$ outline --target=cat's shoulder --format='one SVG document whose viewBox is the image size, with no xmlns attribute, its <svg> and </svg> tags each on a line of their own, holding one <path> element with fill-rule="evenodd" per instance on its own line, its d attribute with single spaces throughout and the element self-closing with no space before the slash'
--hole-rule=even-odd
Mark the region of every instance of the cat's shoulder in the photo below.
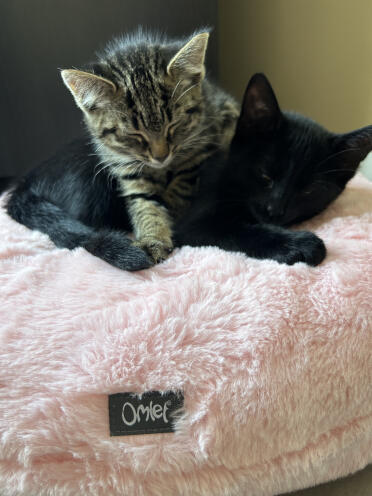
<svg viewBox="0 0 372 496">
<path fill-rule="evenodd" d="M 46 180 L 58 179 L 67 173 L 77 175 L 86 175 L 91 176 L 99 163 L 99 161 L 93 146 L 87 138 L 78 138 L 59 147 L 56 152 L 42 161 L 23 176 L 26 181 L 33 181 L 41 179 Z"/>
</svg>

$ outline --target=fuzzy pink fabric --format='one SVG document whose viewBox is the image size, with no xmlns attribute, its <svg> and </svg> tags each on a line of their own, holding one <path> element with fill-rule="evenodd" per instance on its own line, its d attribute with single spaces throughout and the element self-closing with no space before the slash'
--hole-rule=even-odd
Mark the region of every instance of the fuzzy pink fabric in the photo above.
<svg viewBox="0 0 372 496">
<path fill-rule="evenodd" d="M 150 270 L 125 274 L 79 248 L 72 252 L 55 248 L 45 235 L 30 231 L 9 218 L 2 207 L 0 213 L 0 491 L 2 495 L 52 496 L 103 495 L 119 496 L 232 495 L 268 496 L 323 482 L 361 469 L 372 460 L 372 184 L 359 176 L 326 212 L 302 226 L 316 231 L 325 240 L 329 254 L 323 264 L 315 269 L 300 263 L 290 267 L 271 261 L 261 261 L 211 248 L 177 250 L 166 262 Z M 185 408 L 175 433 L 109 437 L 107 394 L 119 392 L 178 389 L 184 390 Z"/>
</svg>

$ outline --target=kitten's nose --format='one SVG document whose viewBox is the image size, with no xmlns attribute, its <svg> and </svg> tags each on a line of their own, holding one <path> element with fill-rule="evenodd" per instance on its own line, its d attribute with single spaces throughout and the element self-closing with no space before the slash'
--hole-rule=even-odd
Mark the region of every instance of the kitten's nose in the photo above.
<svg viewBox="0 0 372 496">
<path fill-rule="evenodd" d="M 284 213 L 284 209 L 279 205 L 275 205 L 271 203 L 269 203 L 266 207 L 267 216 L 272 220 L 270 221 L 277 221 L 282 217 Z"/>
<path fill-rule="evenodd" d="M 274 214 L 274 209 L 272 204 L 268 204 L 266 208 L 268 214 L 271 218 Z"/>
<path fill-rule="evenodd" d="M 159 161 L 161 162 L 165 160 L 169 154 L 169 147 L 166 141 L 155 141 L 151 143 L 151 154 L 154 159 Z"/>
</svg>

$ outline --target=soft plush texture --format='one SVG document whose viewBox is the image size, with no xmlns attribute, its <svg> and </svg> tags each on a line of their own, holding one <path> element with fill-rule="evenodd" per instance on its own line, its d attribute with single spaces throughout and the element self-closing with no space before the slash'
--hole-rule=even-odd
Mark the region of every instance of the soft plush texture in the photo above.
<svg viewBox="0 0 372 496">
<path fill-rule="evenodd" d="M 291 267 L 210 248 L 177 250 L 165 263 L 143 272 L 125 273 L 79 249 L 72 252 L 55 248 L 45 235 L 30 231 L 9 218 L 2 207 L 0 213 L 0 318 L 1 340 L 0 387 L 0 489 L 2 496 L 151 495 L 231 495 L 269 496 L 326 481 L 356 471 L 372 461 L 372 183 L 358 176 L 326 212 L 300 227 L 314 230 L 327 243 L 328 257 L 315 269 L 300 263 Z M 185 391 L 185 409 L 174 433 L 117 437 L 109 437 L 107 395 L 116 392 L 178 389 Z"/>
</svg>

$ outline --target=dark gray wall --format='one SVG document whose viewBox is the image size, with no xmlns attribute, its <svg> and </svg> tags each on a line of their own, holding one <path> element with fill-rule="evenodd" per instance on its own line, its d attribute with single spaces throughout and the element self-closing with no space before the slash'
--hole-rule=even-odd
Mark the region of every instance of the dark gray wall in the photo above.
<svg viewBox="0 0 372 496">
<path fill-rule="evenodd" d="M 74 104 L 72 98 L 60 79 L 58 68 L 67 68 L 80 65 L 93 59 L 95 51 L 103 46 L 111 37 L 133 29 L 140 25 L 150 28 L 158 28 L 172 36 L 188 34 L 198 27 L 207 25 L 215 27 L 209 44 L 207 63 L 213 74 L 217 74 L 217 0 L 0 0 L 0 17 L 2 24 L 0 35 L 0 176 L 21 174 L 54 152 L 58 147 L 82 133 L 81 113 Z"/>
</svg>

